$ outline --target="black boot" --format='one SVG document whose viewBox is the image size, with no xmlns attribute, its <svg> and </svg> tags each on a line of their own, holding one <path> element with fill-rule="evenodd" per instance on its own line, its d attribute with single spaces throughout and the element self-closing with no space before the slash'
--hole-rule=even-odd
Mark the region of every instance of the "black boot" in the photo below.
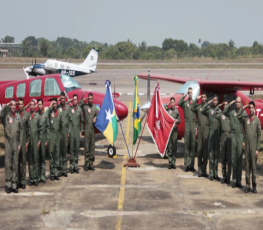
<svg viewBox="0 0 263 230">
<path fill-rule="evenodd" d="M 232 183 L 232 188 L 235 188 L 237 186 L 236 183 Z"/>
<path fill-rule="evenodd" d="M 224 183 L 226 183 L 226 178 L 224 176 L 221 180 L 222 185 Z"/>
<path fill-rule="evenodd" d="M 214 179 L 218 181 L 220 181 L 220 177 L 217 175 L 213 177 L 215 178 Z"/>
<path fill-rule="evenodd" d="M 247 193 L 250 191 L 250 188 L 248 187 L 247 186 L 244 192 Z"/>
<path fill-rule="evenodd" d="M 244 187 L 240 184 L 235 185 L 239 188 L 243 188 Z"/>
<path fill-rule="evenodd" d="M 172 169 L 172 165 L 170 165 L 169 164 L 168 169 Z"/>
<path fill-rule="evenodd" d="M 189 170 L 193 172 L 195 172 L 196 171 L 194 167 L 189 167 Z"/>
<path fill-rule="evenodd" d="M 79 169 L 77 167 L 75 170 L 74 168 L 74 172 L 76 172 L 78 174 L 79 173 Z"/>
<path fill-rule="evenodd" d="M 253 193 L 257 194 L 255 193 L 257 193 L 256 186 L 257 185 L 253 185 Z"/>
<path fill-rule="evenodd" d="M 18 193 L 18 188 L 16 187 L 14 188 L 12 188 L 12 192 L 17 193 Z"/>
<path fill-rule="evenodd" d="M 73 171 L 75 170 L 71 169 L 68 171 L 72 174 L 75 172 Z"/>
<path fill-rule="evenodd" d="M 95 169 L 93 165 L 90 165 L 89 168 L 90 170 L 95 171 Z"/>
<path fill-rule="evenodd" d="M 188 166 L 185 168 L 185 172 L 189 172 L 190 170 L 190 168 Z"/>
<path fill-rule="evenodd" d="M 6 188 L 5 190 L 7 194 L 11 193 L 11 188 L 7 187 Z"/>
</svg>

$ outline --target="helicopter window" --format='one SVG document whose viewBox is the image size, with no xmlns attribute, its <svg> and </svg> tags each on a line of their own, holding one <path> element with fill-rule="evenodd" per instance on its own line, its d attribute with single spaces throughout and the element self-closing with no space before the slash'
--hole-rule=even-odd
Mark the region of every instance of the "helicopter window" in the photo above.
<svg viewBox="0 0 263 230">
<path fill-rule="evenodd" d="M 57 68 L 58 66 L 58 64 L 56 63 L 54 63 L 54 67 Z"/>
<path fill-rule="evenodd" d="M 60 78 L 62 82 L 66 92 L 69 92 L 76 89 L 80 89 L 81 88 L 79 84 L 72 78 L 69 75 L 63 74 L 59 76 L 61 77 Z"/>
<path fill-rule="evenodd" d="M 177 94 L 181 94 L 185 95 L 183 94 L 187 93 L 189 87 L 191 87 L 193 92 L 193 96 L 192 94 L 193 99 L 194 99 L 198 96 L 200 91 L 200 87 L 198 83 L 199 82 L 193 81 L 187 81 L 177 92 Z"/>
<path fill-rule="evenodd" d="M 45 82 L 44 93 L 45 96 L 53 96 L 60 95 L 61 92 L 56 80 L 53 78 L 46 78 Z"/>
<path fill-rule="evenodd" d="M 11 87 L 7 87 L 5 91 L 5 98 L 13 98 L 13 94 L 14 88 L 13 86 L 9 86 Z"/>
<path fill-rule="evenodd" d="M 60 64 L 60 68 L 64 69 L 66 67 L 62 64 Z"/>
<path fill-rule="evenodd" d="M 30 82 L 30 88 L 29 93 L 30 97 L 34 97 L 42 95 L 41 94 L 41 86 L 42 80 L 40 79 L 36 79 L 38 80 L 34 80 Z"/>
<path fill-rule="evenodd" d="M 20 97 L 24 97 L 25 95 L 25 90 L 26 84 L 24 83 L 20 84 L 17 85 L 17 90 L 16 94 L 18 95 L 15 95 L 19 98 Z"/>
</svg>

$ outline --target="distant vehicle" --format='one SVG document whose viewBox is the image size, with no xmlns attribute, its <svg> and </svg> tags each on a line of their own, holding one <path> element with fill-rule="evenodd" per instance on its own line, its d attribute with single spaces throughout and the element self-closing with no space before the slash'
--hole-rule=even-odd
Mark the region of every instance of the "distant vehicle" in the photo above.
<svg viewBox="0 0 263 230">
<path fill-rule="evenodd" d="M 92 48 L 86 59 L 85 59 L 83 63 L 79 64 L 75 64 L 67 62 L 55 60 L 53 59 L 49 59 L 43 63 L 39 64 L 37 64 L 35 59 L 35 64 L 24 68 L 25 73 L 29 76 L 39 76 L 58 73 L 62 74 L 66 74 L 72 77 L 88 74 L 96 72 L 96 68 L 98 57 L 98 49 L 94 48 Z"/>
</svg>

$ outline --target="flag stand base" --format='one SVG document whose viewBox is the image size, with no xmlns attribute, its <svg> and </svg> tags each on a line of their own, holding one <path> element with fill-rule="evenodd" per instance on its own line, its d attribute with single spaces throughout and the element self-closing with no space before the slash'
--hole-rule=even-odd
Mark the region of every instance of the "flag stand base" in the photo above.
<svg viewBox="0 0 263 230">
<path fill-rule="evenodd" d="M 140 165 L 136 162 L 135 158 L 130 158 L 126 164 L 124 164 L 124 167 L 140 167 Z"/>
</svg>

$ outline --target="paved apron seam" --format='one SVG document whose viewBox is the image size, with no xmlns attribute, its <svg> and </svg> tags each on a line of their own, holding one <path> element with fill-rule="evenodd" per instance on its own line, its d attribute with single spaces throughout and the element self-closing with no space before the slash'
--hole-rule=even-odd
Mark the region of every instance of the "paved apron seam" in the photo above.
<svg viewBox="0 0 263 230">
<path fill-rule="evenodd" d="M 124 153 L 122 165 L 121 181 L 120 184 L 120 189 L 118 201 L 118 211 L 121 212 L 123 211 L 123 206 L 125 191 L 125 187 L 126 171 L 126 167 L 123 167 L 123 163 L 124 165 L 126 162 L 128 149 L 126 149 L 127 151 L 125 155 Z M 127 147 L 129 144 L 129 136 L 130 118 L 130 112 L 128 113 L 127 124 L 126 132 L 125 139 L 126 137 Z M 115 228 L 117 229 L 115 230 L 119 230 L 121 229 L 122 215 L 119 215 L 117 218 L 117 222 Z M 131 102 L 129 102 L 129 111 L 131 111 Z"/>
</svg>

